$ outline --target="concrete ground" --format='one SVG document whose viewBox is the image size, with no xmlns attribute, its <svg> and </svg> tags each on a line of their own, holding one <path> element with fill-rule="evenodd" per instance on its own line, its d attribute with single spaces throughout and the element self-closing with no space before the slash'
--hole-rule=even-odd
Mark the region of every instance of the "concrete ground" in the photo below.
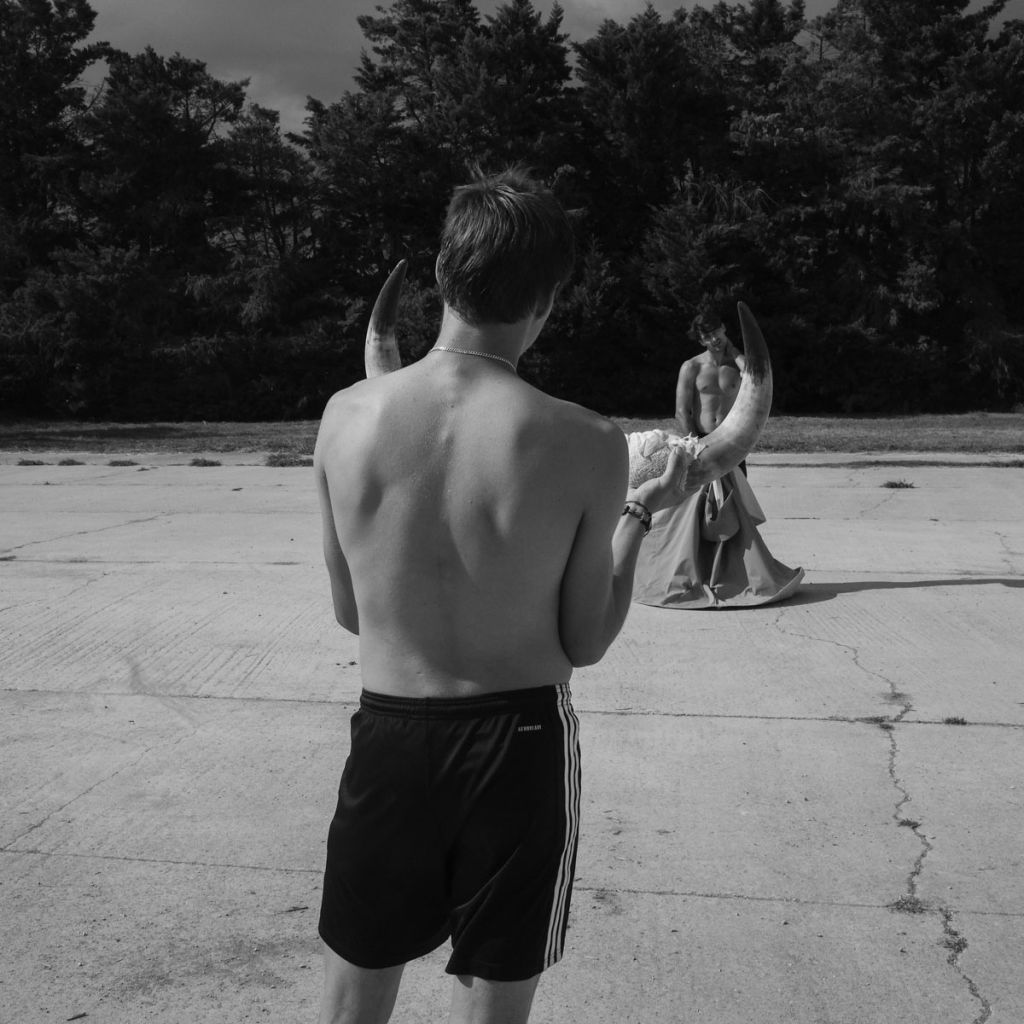
<svg viewBox="0 0 1024 1024">
<path fill-rule="evenodd" d="M 580 855 L 566 959 L 542 979 L 533 1020 L 553 1024 L 740 1024 L 1021 1024 L 1024 1010 L 1024 471 L 965 460 L 950 468 L 922 464 L 935 459 L 754 455 L 750 480 L 769 518 L 761 533 L 778 559 L 808 570 L 800 595 L 782 606 L 726 612 L 674 612 L 637 606 L 604 663 L 576 674 L 573 691 L 582 723 L 585 785 Z M 202 468 L 172 457 L 128 453 L 137 466 L 108 466 L 109 456 L 75 456 L 86 465 L 17 466 L 18 452 L 0 454 L 0 1016 L 3 1022 L 313 1022 L 321 979 L 316 919 L 326 833 L 360 679 L 356 642 L 333 624 L 309 469 L 241 465 L 253 455 Z M 409 967 L 394 1018 L 400 1024 L 445 1020 L 444 950 Z"/>
</svg>

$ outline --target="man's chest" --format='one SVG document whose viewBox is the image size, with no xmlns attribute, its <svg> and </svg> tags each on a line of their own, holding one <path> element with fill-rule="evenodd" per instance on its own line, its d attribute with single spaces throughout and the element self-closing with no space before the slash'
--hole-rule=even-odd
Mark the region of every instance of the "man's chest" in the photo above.
<svg viewBox="0 0 1024 1024">
<path fill-rule="evenodd" d="M 740 381 L 740 376 L 737 368 L 725 365 L 719 366 L 709 363 L 701 367 L 696 379 L 696 389 L 704 396 L 710 397 L 717 396 L 733 396 L 737 392 Z"/>
</svg>

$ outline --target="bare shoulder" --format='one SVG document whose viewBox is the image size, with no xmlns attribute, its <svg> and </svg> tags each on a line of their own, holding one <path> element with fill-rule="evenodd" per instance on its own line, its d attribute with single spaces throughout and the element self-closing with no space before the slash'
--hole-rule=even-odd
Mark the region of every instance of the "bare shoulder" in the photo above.
<svg viewBox="0 0 1024 1024">
<path fill-rule="evenodd" d="M 552 438 L 557 438 L 562 455 L 582 474 L 588 477 L 621 474 L 628 463 L 628 448 L 625 436 L 620 428 L 608 418 L 577 404 L 545 396 L 544 425 Z"/>
<path fill-rule="evenodd" d="M 328 401 L 321 418 L 314 453 L 314 465 L 321 465 L 326 455 L 341 436 L 351 436 L 354 424 L 365 423 L 375 403 L 373 381 L 361 380 L 333 394 Z"/>
<path fill-rule="evenodd" d="M 683 362 L 680 368 L 679 375 L 680 379 L 686 379 L 695 376 L 699 371 L 703 361 L 703 353 L 688 359 Z"/>
</svg>

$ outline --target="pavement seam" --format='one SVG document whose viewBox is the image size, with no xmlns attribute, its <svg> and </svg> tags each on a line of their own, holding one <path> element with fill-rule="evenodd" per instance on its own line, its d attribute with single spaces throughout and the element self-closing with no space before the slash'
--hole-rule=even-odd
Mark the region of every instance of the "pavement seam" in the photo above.
<svg viewBox="0 0 1024 1024">
<path fill-rule="evenodd" d="M 342 710 L 358 708 L 358 700 L 339 700 L 335 698 L 287 698 L 230 694 L 188 693 L 169 694 L 139 690 L 99 690 L 85 689 L 73 691 L 0 686 L 0 695 L 21 694 L 114 698 L 150 697 L 159 701 L 185 701 L 262 703 L 286 705 L 324 705 Z M 583 709 L 576 707 L 579 717 L 600 716 L 737 721 L 813 723 L 847 725 L 877 725 L 890 720 L 885 716 L 839 716 L 758 715 L 714 712 L 659 711 L 631 708 L 603 709 Z M 1024 730 L 1024 722 L 973 721 L 962 723 L 972 728 Z M 900 722 L 907 727 L 949 725 L 944 719 L 914 719 Z"/>
<path fill-rule="evenodd" d="M 708 892 L 696 890 L 649 889 L 579 884 L 573 886 L 574 893 L 606 893 L 625 896 L 643 896 L 776 904 L 810 907 L 876 910 L 892 910 L 891 904 L 850 901 L 815 900 L 783 896 L 765 896 L 728 892 Z M 8 849 L 0 849 L 0 855 L 17 856 L 36 856 L 49 859 L 96 860 L 118 862 L 274 873 L 318 877 L 322 875 L 322 868 L 293 868 L 277 865 L 262 865 L 146 857 L 33 849 Z M 1024 918 L 1024 913 L 980 910 L 961 911 L 976 917 Z M 951 926 L 945 934 L 959 939 L 959 934 Z M 954 951 L 949 962 L 958 952 Z"/>
</svg>

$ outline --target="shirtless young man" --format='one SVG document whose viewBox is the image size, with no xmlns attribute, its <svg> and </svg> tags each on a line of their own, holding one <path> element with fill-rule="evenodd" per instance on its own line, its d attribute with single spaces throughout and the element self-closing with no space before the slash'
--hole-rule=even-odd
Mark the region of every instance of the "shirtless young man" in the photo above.
<svg viewBox="0 0 1024 1024">
<path fill-rule="evenodd" d="M 711 314 L 701 314 L 694 319 L 690 333 L 705 348 L 704 352 L 684 362 L 679 372 L 676 389 L 675 416 L 684 433 L 704 437 L 720 425 L 732 407 L 740 386 L 740 377 L 745 365 L 744 357 L 733 345 L 720 318 Z"/>
<path fill-rule="evenodd" d="M 572 265 L 572 234 L 565 215 L 552 195 L 516 171 L 456 189 L 445 222 L 435 271 L 445 308 L 435 348 L 416 364 L 353 385 L 332 397 L 323 417 L 314 458 L 324 524 L 324 549 L 338 623 L 359 636 L 363 689 L 329 836 L 320 929 L 325 945 L 325 979 L 320 1024 L 385 1024 L 393 1009 L 404 964 L 453 939 L 451 1022 L 518 1024 L 527 1020 L 540 973 L 562 955 L 576 851 L 580 786 L 578 727 L 567 686 L 574 667 L 598 662 L 624 623 L 631 597 L 632 575 L 649 514 L 678 502 L 704 481 L 674 454 L 663 476 L 626 493 L 628 450 L 622 431 L 604 417 L 538 392 L 517 377 L 516 362 L 538 337 Z"/>
</svg>

